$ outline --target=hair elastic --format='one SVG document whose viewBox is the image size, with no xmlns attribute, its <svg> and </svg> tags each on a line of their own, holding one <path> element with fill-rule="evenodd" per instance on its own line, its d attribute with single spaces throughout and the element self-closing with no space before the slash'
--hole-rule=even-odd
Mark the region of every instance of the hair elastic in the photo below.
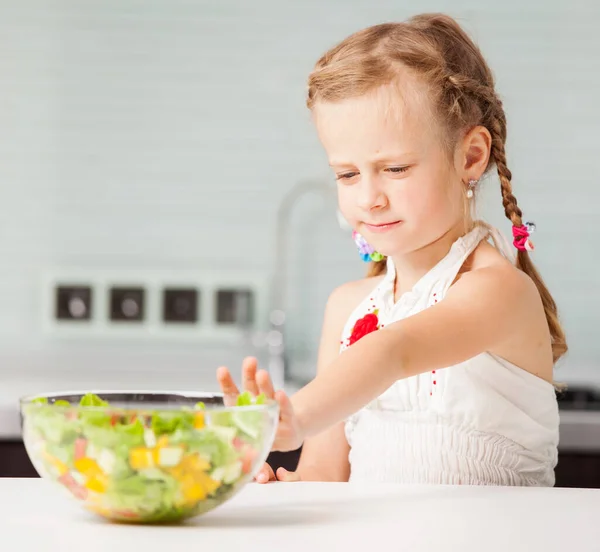
<svg viewBox="0 0 600 552">
<path fill-rule="evenodd" d="M 533 251 L 535 247 L 533 243 L 530 239 L 530 234 L 534 232 L 536 227 L 534 223 L 527 222 L 519 226 L 513 225 L 512 229 L 513 239 L 514 237 L 513 244 L 518 250 L 523 251 Z"/>
</svg>

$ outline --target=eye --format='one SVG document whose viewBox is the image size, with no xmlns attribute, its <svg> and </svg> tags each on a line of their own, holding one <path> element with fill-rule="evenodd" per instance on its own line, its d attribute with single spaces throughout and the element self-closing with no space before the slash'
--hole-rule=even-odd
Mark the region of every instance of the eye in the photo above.
<svg viewBox="0 0 600 552">
<path fill-rule="evenodd" d="M 407 171 L 410 167 L 408 166 L 402 166 L 400 167 L 389 167 L 385 169 L 387 171 L 393 174 L 399 174 Z"/>
<path fill-rule="evenodd" d="M 336 180 L 346 180 L 350 179 L 359 174 L 358 172 L 345 172 L 347 173 L 342 173 L 336 174 Z"/>
</svg>

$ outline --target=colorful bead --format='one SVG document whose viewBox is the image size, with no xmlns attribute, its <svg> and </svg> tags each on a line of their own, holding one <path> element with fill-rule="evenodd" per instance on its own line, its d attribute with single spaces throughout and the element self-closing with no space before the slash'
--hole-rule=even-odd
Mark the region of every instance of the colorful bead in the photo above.
<svg viewBox="0 0 600 552">
<path fill-rule="evenodd" d="M 364 262 L 368 262 L 373 261 L 378 262 L 383 260 L 384 256 L 378 252 L 376 252 L 372 246 L 366 242 L 366 240 L 360 234 L 353 230 L 352 236 L 359 251 L 359 254 Z"/>
</svg>

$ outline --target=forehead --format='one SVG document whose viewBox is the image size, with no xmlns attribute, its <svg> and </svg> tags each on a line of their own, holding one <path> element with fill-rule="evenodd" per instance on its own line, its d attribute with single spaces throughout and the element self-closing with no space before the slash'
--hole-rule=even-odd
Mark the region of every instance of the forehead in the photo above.
<svg viewBox="0 0 600 552">
<path fill-rule="evenodd" d="M 437 137 L 430 113 L 427 97 L 422 87 L 408 82 L 402 85 L 394 84 L 380 87 L 365 95 L 334 102 L 318 102 L 314 108 L 314 119 L 319 137 L 332 163 L 339 158 L 347 160 L 373 156 L 383 153 L 418 151 L 429 148 Z"/>
</svg>

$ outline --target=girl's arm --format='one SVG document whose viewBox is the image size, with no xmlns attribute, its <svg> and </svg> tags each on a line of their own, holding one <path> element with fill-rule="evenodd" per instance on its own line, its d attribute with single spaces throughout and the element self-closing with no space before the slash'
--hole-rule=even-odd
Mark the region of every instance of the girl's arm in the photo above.
<svg viewBox="0 0 600 552">
<path fill-rule="evenodd" d="M 376 398 L 397 380 L 457 364 L 484 352 L 505 353 L 512 350 L 535 349 L 538 360 L 548 358 L 550 368 L 552 363 L 549 333 L 546 326 L 544 331 L 536 331 L 537 321 L 544 316 L 540 297 L 532 281 L 525 275 L 510 265 L 501 265 L 476 270 L 465 274 L 451 288 L 443 301 L 421 312 L 367 335 L 347 349 L 310 383 L 294 395 L 291 401 L 278 391 L 281 410 L 281 420 L 274 446 L 278 451 L 297 447 L 304 437 L 316 434 L 338 423 Z"/>
<path fill-rule="evenodd" d="M 309 437 L 304 444 L 296 473 L 291 473 L 280 468 L 276 476 L 268 465 L 263 466 L 256 479 L 260 482 L 276 479 L 286 481 L 306 480 L 321 481 L 348 481 L 350 469 L 348 460 L 349 446 L 345 436 L 344 422 L 340 422 Z M 317 374 L 321 374 L 327 371 L 339 355 L 340 341 L 344 326 L 353 309 L 376 284 L 376 279 L 370 279 L 347 283 L 332 292 L 326 306 L 323 323 L 318 357 Z M 271 399 L 276 396 L 268 372 L 261 370 L 257 371 L 256 359 L 249 357 L 242 364 L 242 377 L 243 389 L 257 395 L 260 391 Z M 239 394 L 238 388 L 226 367 L 220 367 L 216 373 L 226 404 L 234 405 Z M 294 450 L 299 447 L 293 447 L 284 450 Z"/>
</svg>

